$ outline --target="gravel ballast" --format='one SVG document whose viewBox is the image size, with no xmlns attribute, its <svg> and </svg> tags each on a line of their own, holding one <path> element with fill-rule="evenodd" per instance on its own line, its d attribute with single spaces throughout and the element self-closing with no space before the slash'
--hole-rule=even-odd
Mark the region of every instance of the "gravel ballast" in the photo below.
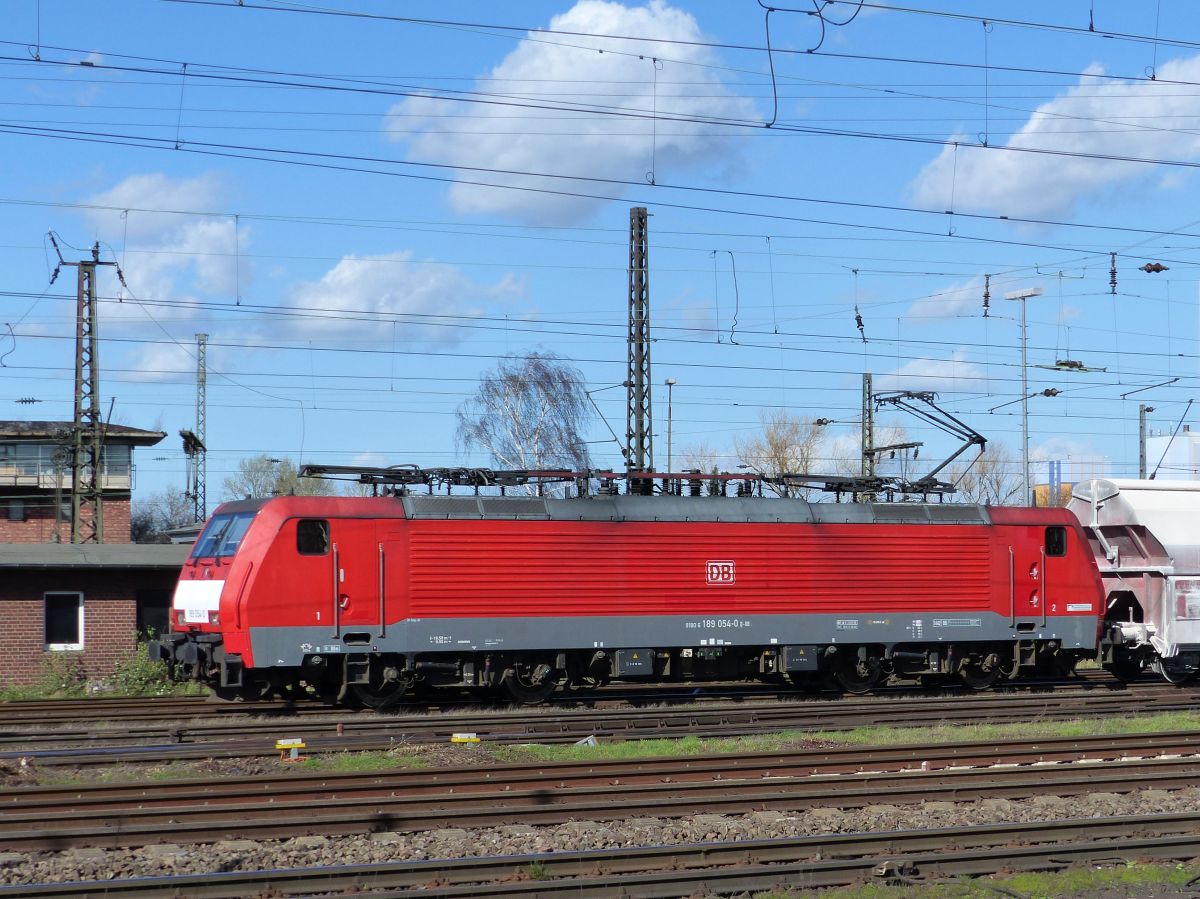
<svg viewBox="0 0 1200 899">
<path fill-rule="evenodd" d="M 855 810 L 815 809 L 794 813 L 766 811 L 737 816 L 701 815 L 678 819 L 637 818 L 619 822 L 573 822 L 540 828 L 521 824 L 479 829 L 450 828 L 409 834 L 387 833 L 342 837 L 305 836 L 279 841 L 230 840 L 214 844 L 162 844 L 123 850 L 82 849 L 36 853 L 0 853 L 0 884 L 10 885 L 228 871 L 303 867 L 513 854 L 806 836 L 820 834 L 919 829 L 1010 822 L 1040 822 L 1060 819 L 1194 811 L 1200 798 L 1200 788 L 1175 791 L 1149 791 L 1069 797 L 1038 796 L 1025 800 L 989 799 L 974 803 L 933 802 L 906 806 L 877 805 Z"/>
</svg>

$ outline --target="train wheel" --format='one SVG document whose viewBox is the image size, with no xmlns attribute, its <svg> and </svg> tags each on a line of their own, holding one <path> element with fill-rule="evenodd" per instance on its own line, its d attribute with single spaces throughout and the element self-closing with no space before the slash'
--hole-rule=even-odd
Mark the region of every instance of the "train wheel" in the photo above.
<svg viewBox="0 0 1200 899">
<path fill-rule="evenodd" d="M 386 710 L 397 704 L 404 696 L 412 681 L 401 678 L 399 670 L 389 666 L 380 670 L 372 666 L 369 684 L 351 684 L 351 691 L 364 707 L 378 711 Z"/>
<path fill-rule="evenodd" d="M 1153 664 L 1155 669 L 1168 683 L 1178 686 L 1182 686 L 1191 682 L 1196 674 L 1195 669 L 1166 660 L 1160 659 Z"/>
<path fill-rule="evenodd" d="M 351 689 L 358 701 L 365 707 L 377 711 L 383 711 L 389 709 L 399 702 L 405 692 L 400 683 L 376 687 L 371 685 L 352 685 Z"/>
<path fill-rule="evenodd" d="M 1146 670 L 1144 657 L 1130 653 L 1121 646 L 1116 646 L 1113 650 L 1111 661 L 1105 663 L 1103 667 L 1118 680 L 1127 683 L 1139 679 Z"/>
<path fill-rule="evenodd" d="M 531 670 L 524 666 L 515 666 L 506 670 L 500 682 L 501 693 L 517 704 L 532 705 L 542 703 L 550 697 L 558 685 L 552 676 L 552 672 L 547 665 L 540 665 Z"/>
<path fill-rule="evenodd" d="M 998 662 L 988 665 L 990 659 L 986 659 L 982 662 L 971 660 L 964 664 L 959 670 L 959 674 L 964 684 L 973 690 L 980 691 L 989 689 L 995 684 L 1001 675 L 1001 671 Z"/>
<path fill-rule="evenodd" d="M 879 679 L 880 673 L 878 663 L 873 659 L 862 660 L 858 658 L 856 654 L 839 654 L 835 664 L 834 675 L 837 682 L 844 691 L 854 694 L 864 694 L 869 693 Z"/>
<path fill-rule="evenodd" d="M 214 696 L 224 701 L 238 701 L 249 702 L 268 701 L 274 698 L 275 692 L 273 685 L 267 681 L 254 681 L 240 687 L 225 687 L 211 686 L 210 688 Z"/>
</svg>

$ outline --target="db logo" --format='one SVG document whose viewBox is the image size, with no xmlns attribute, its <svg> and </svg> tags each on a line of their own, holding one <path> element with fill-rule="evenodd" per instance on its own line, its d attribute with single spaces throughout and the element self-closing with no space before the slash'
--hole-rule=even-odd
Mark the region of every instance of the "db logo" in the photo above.
<svg viewBox="0 0 1200 899">
<path fill-rule="evenodd" d="M 735 573 L 735 562 L 731 560 L 708 560 L 706 564 L 706 580 L 708 584 L 734 584 L 736 580 Z"/>
</svg>

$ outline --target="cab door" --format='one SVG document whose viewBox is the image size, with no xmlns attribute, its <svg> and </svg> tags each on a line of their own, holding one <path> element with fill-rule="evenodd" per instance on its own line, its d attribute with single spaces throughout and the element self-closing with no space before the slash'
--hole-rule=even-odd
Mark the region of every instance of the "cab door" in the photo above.
<svg viewBox="0 0 1200 899">
<path fill-rule="evenodd" d="M 1031 631 L 1045 622 L 1045 582 L 1046 556 L 1040 528 L 1023 528 L 1026 539 L 1015 540 L 1009 548 L 1010 576 L 1010 625 L 1020 631 Z"/>
<path fill-rule="evenodd" d="M 382 633 L 382 549 L 376 538 L 376 523 L 368 519 L 335 519 L 331 521 L 329 589 L 335 636 L 349 643 L 365 643 Z"/>
<path fill-rule="evenodd" d="M 1064 597 L 1068 596 L 1069 566 L 1067 559 L 1068 529 L 1060 524 L 1042 527 L 1026 527 L 1021 529 L 1022 539 L 1014 540 L 1009 549 L 1010 563 L 1011 615 L 1010 625 L 1021 632 L 1030 631 L 1047 624 L 1049 614 L 1057 615 L 1067 611 L 1063 606 Z"/>
</svg>

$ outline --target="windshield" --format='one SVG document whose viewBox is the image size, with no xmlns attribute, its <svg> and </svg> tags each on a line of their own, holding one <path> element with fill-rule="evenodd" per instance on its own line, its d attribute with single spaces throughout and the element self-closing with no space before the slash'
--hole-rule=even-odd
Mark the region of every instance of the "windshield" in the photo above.
<svg viewBox="0 0 1200 899">
<path fill-rule="evenodd" d="M 229 557 L 235 554 L 256 512 L 245 512 L 219 514 L 210 519 L 197 541 L 189 558 Z"/>
</svg>

